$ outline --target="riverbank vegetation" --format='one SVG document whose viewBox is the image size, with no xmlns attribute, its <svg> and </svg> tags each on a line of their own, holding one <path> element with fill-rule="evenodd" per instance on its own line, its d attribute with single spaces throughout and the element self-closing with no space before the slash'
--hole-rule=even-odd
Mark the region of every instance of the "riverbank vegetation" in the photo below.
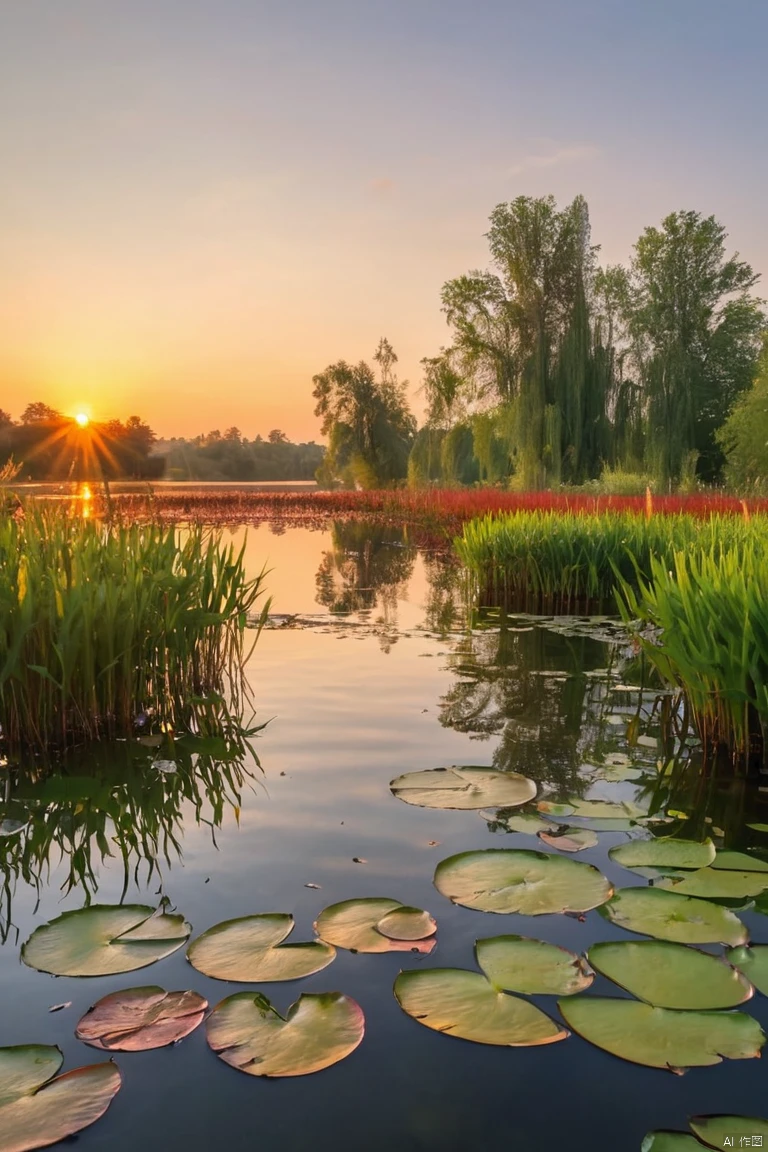
<svg viewBox="0 0 768 1152">
<path fill-rule="evenodd" d="M 189 726 L 202 699 L 223 693 L 236 706 L 243 691 L 242 669 L 246 642 L 246 618 L 264 592 L 263 574 L 251 579 L 245 574 L 244 553 L 226 545 L 218 534 L 198 525 L 183 530 L 154 523 L 98 522 L 70 516 L 63 507 L 42 508 L 28 503 L 21 514 L 0 516 L 0 737 L 3 751 L 31 748 L 50 751 L 81 740 L 128 735 L 153 715 L 175 728 Z"/>
</svg>

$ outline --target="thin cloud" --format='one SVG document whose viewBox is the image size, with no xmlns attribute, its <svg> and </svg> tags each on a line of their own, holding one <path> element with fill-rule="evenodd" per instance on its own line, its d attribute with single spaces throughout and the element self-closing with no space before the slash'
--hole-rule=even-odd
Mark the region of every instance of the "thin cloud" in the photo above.
<svg viewBox="0 0 768 1152">
<path fill-rule="evenodd" d="M 397 185 L 395 181 L 388 177 L 377 177 L 368 181 L 367 187 L 368 191 L 378 198 L 385 198 L 389 197 L 395 192 Z"/>
<path fill-rule="evenodd" d="M 599 155 L 601 150 L 596 144 L 580 144 L 557 148 L 552 152 L 529 154 L 507 169 L 508 175 L 516 175 L 535 170 L 546 169 L 593 158 Z"/>
</svg>

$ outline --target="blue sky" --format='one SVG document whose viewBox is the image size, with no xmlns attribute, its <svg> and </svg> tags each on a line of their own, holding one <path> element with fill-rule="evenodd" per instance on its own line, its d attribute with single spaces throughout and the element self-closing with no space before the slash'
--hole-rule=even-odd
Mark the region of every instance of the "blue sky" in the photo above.
<svg viewBox="0 0 768 1152">
<path fill-rule="evenodd" d="M 0 7 L 0 406 L 17 414 L 27 400 L 40 398 L 63 408 L 89 407 L 95 415 L 144 414 L 161 433 L 190 433 L 237 423 L 248 436 L 280 425 L 292 436 L 317 436 L 310 379 L 333 359 L 370 357 L 380 335 L 388 335 L 415 390 L 421 360 L 448 340 L 438 297 L 443 280 L 486 263 L 484 234 L 492 207 L 517 195 L 554 194 L 562 203 L 583 192 L 590 205 L 593 237 L 606 261 L 626 260 L 640 229 L 679 207 L 715 214 L 727 227 L 731 246 L 768 275 L 768 228 L 765 217 L 768 1 L 764 0 L 579 0 L 387 0 L 151 0 L 25 0 Z"/>
</svg>

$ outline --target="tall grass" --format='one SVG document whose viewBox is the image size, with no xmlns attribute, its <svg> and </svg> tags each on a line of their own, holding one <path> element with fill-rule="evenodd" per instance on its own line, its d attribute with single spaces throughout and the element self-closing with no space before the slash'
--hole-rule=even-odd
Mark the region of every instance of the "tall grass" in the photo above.
<svg viewBox="0 0 768 1152">
<path fill-rule="evenodd" d="M 615 592 L 619 582 L 635 588 L 641 578 L 650 579 L 654 559 L 667 566 L 676 552 L 710 550 L 719 554 L 758 537 L 768 542 L 768 517 L 757 515 L 751 518 L 716 515 L 701 519 L 679 514 L 645 516 L 623 512 L 582 513 L 546 511 L 520 511 L 502 516 L 489 515 L 469 522 L 455 543 L 456 552 L 473 579 L 475 597 L 481 605 L 501 605 L 509 610 L 545 614 L 580 614 L 616 610 Z"/>
<path fill-rule="evenodd" d="M 670 562 L 652 558 L 649 580 L 642 580 L 638 590 L 624 583 L 621 597 L 624 619 L 640 621 L 645 627 L 638 635 L 646 656 L 665 679 L 683 690 L 702 739 L 709 750 L 725 745 L 733 756 L 745 757 L 758 751 L 768 765 L 768 551 L 764 534 L 728 550 L 711 544 L 699 551 L 677 551 Z"/>
<path fill-rule="evenodd" d="M 0 515 L 0 738 L 8 749 L 60 747 L 81 740 L 129 733 L 138 714 L 153 712 L 181 725 L 202 696 L 223 691 L 236 695 L 241 691 L 247 615 L 263 591 L 263 573 L 254 579 L 246 578 L 243 552 L 224 545 L 218 535 L 197 525 L 181 533 L 176 527 L 157 524 L 98 523 L 71 516 L 61 507 L 40 508 L 28 503 L 23 515 Z"/>
</svg>

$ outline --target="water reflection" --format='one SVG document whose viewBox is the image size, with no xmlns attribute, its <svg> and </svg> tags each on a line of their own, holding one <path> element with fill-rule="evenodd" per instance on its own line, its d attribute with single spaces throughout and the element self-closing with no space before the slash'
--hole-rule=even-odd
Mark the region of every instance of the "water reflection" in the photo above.
<svg viewBox="0 0 768 1152">
<path fill-rule="evenodd" d="M 13 934 L 12 902 L 18 880 L 31 887 L 39 899 L 54 870 L 63 895 L 78 888 L 87 904 L 97 891 L 99 866 L 110 860 L 119 862 L 123 877 L 123 897 L 131 883 L 141 886 L 157 883 L 157 894 L 162 896 L 167 870 L 183 858 L 184 822 L 208 827 L 213 844 L 227 810 L 238 817 L 246 790 L 259 784 L 259 764 L 251 740 L 259 730 L 232 723 L 214 730 L 176 736 L 159 733 L 116 743 L 96 745 L 79 757 L 69 756 L 55 772 L 41 768 L 5 765 L 4 797 L 0 805 L 0 942 Z"/>
</svg>

